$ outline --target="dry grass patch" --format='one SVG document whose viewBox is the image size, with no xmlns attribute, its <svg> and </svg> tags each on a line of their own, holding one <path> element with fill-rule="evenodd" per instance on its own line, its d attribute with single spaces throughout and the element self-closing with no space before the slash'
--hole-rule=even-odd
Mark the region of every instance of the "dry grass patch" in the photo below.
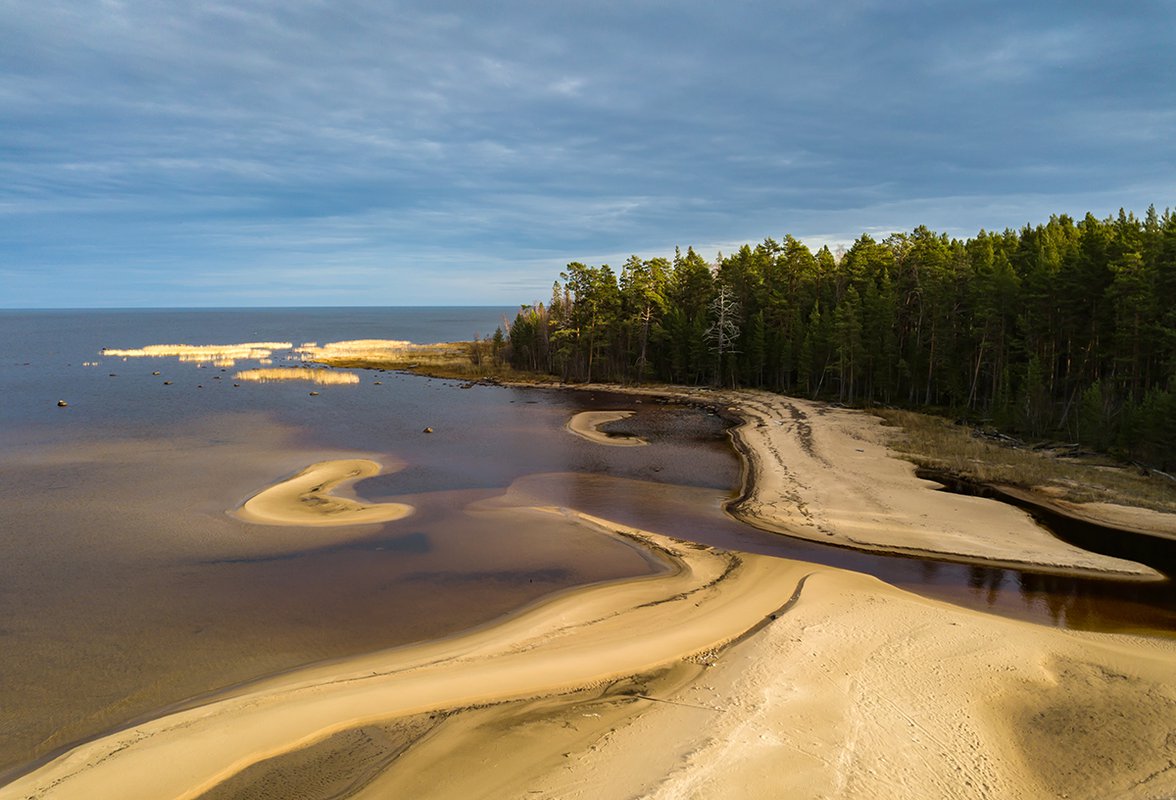
<svg viewBox="0 0 1176 800">
<path fill-rule="evenodd" d="M 493 379 L 525 382 L 552 383 L 551 375 L 518 372 L 506 364 L 497 362 L 489 350 L 489 342 L 457 342 L 422 344 L 393 340 L 355 340 L 321 345 L 306 343 L 295 350 L 307 361 L 336 367 L 409 371 L 429 376 L 461 380 Z"/>
<path fill-rule="evenodd" d="M 238 360 L 254 360 L 269 359 L 274 351 L 291 349 L 291 342 L 250 342 L 235 344 L 211 345 L 168 344 L 149 345 L 142 348 L 130 349 L 103 349 L 102 355 L 112 357 L 132 358 L 155 357 L 177 357 L 180 361 L 198 363 L 212 363 L 216 366 L 231 367 Z"/>
<path fill-rule="evenodd" d="M 306 381 L 321 385 L 338 385 L 357 384 L 361 381 L 357 373 L 307 367 L 287 367 L 285 368 L 257 369 L 246 370 L 236 373 L 235 379 L 260 383 L 290 381 Z"/>
<path fill-rule="evenodd" d="M 997 443 L 975 436 L 971 429 L 931 415 L 893 409 L 872 409 L 873 413 L 898 429 L 890 445 L 898 453 L 919 466 L 939 470 L 980 483 L 999 484 L 1038 489 L 1073 502 L 1104 502 L 1138 506 L 1166 512 L 1176 512 L 1176 488 L 1164 478 L 1142 474 L 1139 470 L 1114 463 L 1108 458 L 1087 457 L 1065 458 L 1026 448 Z"/>
</svg>

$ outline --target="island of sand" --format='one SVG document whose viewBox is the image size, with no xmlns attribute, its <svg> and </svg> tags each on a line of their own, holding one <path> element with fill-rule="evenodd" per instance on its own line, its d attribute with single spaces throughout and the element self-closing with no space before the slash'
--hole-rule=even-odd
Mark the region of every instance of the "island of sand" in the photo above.
<svg viewBox="0 0 1176 800">
<path fill-rule="evenodd" d="M 337 493 L 360 480 L 380 474 L 382 467 L 377 462 L 366 459 L 341 459 L 315 463 L 288 479 L 257 493 L 233 513 L 244 521 L 261 524 L 322 527 L 381 523 L 400 519 L 412 514 L 412 506 L 400 503 L 365 503 Z"/>
<path fill-rule="evenodd" d="M 600 411 L 584 411 L 573 415 L 566 425 L 568 431 L 578 436 L 594 443 L 612 446 L 641 446 L 649 444 L 647 440 L 636 436 L 611 434 L 600 430 L 602 425 L 632 417 L 635 412 L 631 410 L 604 410 Z"/>
</svg>

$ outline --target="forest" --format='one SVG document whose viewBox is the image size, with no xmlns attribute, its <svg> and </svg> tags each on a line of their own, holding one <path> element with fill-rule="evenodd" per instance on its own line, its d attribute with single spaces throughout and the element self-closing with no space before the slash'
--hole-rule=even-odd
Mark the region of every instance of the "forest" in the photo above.
<svg viewBox="0 0 1176 800">
<path fill-rule="evenodd" d="M 864 234 L 844 251 L 813 250 L 791 236 L 745 246 L 710 262 L 690 248 L 671 259 L 630 257 L 619 270 L 573 262 L 558 276 L 549 302 L 524 306 L 496 343 L 515 369 L 552 373 L 565 381 L 657 382 L 761 389 L 864 406 L 879 404 L 941 411 L 1031 437 L 1061 437 L 1094 449 L 1115 451 L 1168 470 L 1176 460 L 1176 214 L 1149 208 L 1142 219 L 1124 211 L 1106 219 L 1053 216 L 1047 223 L 959 240 L 922 227 L 878 241 Z"/>
</svg>

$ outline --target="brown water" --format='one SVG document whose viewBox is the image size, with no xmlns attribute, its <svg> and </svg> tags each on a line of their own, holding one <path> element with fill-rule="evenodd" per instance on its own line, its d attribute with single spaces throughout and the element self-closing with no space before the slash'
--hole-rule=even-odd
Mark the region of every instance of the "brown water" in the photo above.
<svg viewBox="0 0 1176 800">
<path fill-rule="evenodd" d="M 190 699 L 274 672 L 464 630 L 568 587 L 646 574 L 649 563 L 634 549 L 562 519 L 519 510 L 484 513 L 470 507 L 510 491 L 517 502 L 566 506 L 627 524 L 719 546 L 866 571 L 896 585 L 972 607 L 1060 626 L 1120 630 L 1176 631 L 1172 588 L 1059 578 L 857 553 L 758 532 L 725 516 L 722 507 L 739 490 L 740 466 L 719 418 L 702 410 L 602 394 L 476 387 L 400 375 L 365 373 L 359 385 L 321 387 L 316 397 L 300 384 L 234 386 L 220 372 L 165 360 L 79 366 L 91 345 L 136 346 L 178 337 L 102 340 L 84 328 L 67 330 L 29 366 L 11 357 L 0 365 L 0 388 L 16 399 L 0 407 L 0 762 L 0 776 L 77 742 Z M 246 524 L 225 514 L 253 493 L 315 461 L 359 454 L 405 463 L 404 469 L 359 483 L 356 493 L 373 501 L 409 501 L 418 513 L 393 523 L 339 529 L 306 529 Z M 650 447 L 610 449 L 569 435 L 563 428 L 570 415 L 587 408 L 630 408 L 639 414 L 609 427 L 650 438 Z M 200 341 L 314 338 L 269 328 Z M 335 338 L 357 338 L 364 333 L 345 328 Z"/>
</svg>

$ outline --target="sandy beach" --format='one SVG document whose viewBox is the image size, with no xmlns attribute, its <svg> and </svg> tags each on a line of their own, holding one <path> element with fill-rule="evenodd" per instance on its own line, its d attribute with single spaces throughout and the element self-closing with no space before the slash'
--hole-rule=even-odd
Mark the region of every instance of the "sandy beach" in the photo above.
<svg viewBox="0 0 1176 800">
<path fill-rule="evenodd" d="M 941 485 L 915 477 L 915 467 L 886 448 L 888 433 L 878 418 L 864 412 L 765 393 L 746 392 L 723 398 L 736 406 L 747 421 L 737 434 L 754 479 L 744 499 L 731 509 L 738 517 L 755 526 L 807 539 L 873 551 L 898 553 L 997 566 L 1017 566 L 1068 574 L 1156 580 L 1163 576 L 1147 566 L 1083 550 L 1060 541 L 1036 524 L 1028 513 L 1000 502 L 940 491 Z M 1171 526 L 1171 515 L 1155 514 L 1149 518 L 1156 525 L 1161 517 Z"/>
<path fill-rule="evenodd" d="M 165 797 L 288 797 L 311 780 L 324 796 L 608 798 L 644 797 L 1163 798 L 1176 795 L 1176 640 L 1063 631 L 963 609 L 899 590 L 868 576 L 784 559 L 722 552 L 560 509 L 529 505 L 526 495 L 510 492 L 472 508 L 470 513 L 559 517 L 619 538 L 649 555 L 652 576 L 574 589 L 465 635 L 294 671 L 82 745 L 0 789 L 0 798 L 49 797 Z M 860 548 L 926 554 L 978 563 L 1037 565 L 1044 570 L 1143 579 L 1157 576 L 1145 566 L 1088 553 L 1052 539 L 1023 514 L 997 502 L 941 493 L 885 448 L 885 430 L 869 415 L 771 395 L 706 393 L 746 419 L 736 434 L 748 463 L 748 491 L 735 513 L 767 530 Z M 300 526 L 334 487 L 373 468 L 329 461 L 257 495 L 263 519 Z M 601 419 L 581 421 L 592 431 Z"/>
</svg>

